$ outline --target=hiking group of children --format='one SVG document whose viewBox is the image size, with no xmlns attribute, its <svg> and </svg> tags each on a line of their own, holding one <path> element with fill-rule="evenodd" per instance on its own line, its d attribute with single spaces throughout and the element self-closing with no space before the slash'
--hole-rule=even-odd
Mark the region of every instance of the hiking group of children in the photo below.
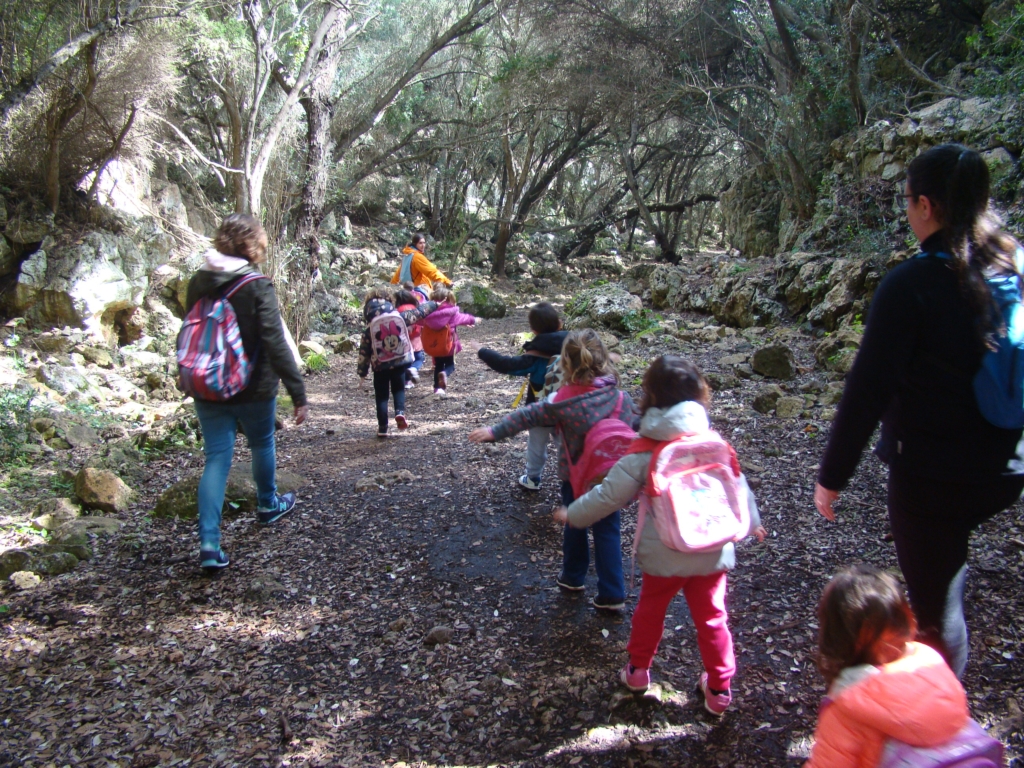
<svg viewBox="0 0 1024 768">
<path fill-rule="evenodd" d="M 549 440 L 556 435 L 562 504 L 552 515 L 563 527 L 563 559 L 556 585 L 570 595 L 583 592 L 589 565 L 589 532 L 593 539 L 598 591 L 591 604 L 599 611 L 622 611 L 626 595 L 620 528 L 621 510 L 639 496 L 639 515 L 633 550 L 643 576 L 627 648 L 629 659 L 619 673 L 619 681 L 633 692 L 647 691 L 669 604 L 682 591 L 695 626 L 703 670 L 697 682 L 707 712 L 721 717 L 730 705 L 736 664 L 726 605 L 727 574 L 736 564 L 736 542 L 752 533 L 760 542 L 767 535 L 732 447 L 709 427 L 710 388 L 698 366 L 676 355 L 661 355 L 644 372 L 640 407 L 620 387 L 612 358 L 597 332 L 587 329 L 566 333 L 554 306 L 540 302 L 528 313 L 532 336 L 519 355 L 509 356 L 476 345 L 479 358 L 494 371 L 527 378 L 524 406 L 489 426 L 471 431 L 471 442 L 491 442 L 529 431 L 526 468 L 518 483 L 531 492 L 539 490 Z M 842 569 L 827 586 L 819 604 L 819 668 L 829 686 L 808 766 L 999 766 L 1003 747 L 970 719 L 964 688 L 937 650 L 914 641 L 916 629 L 913 613 L 896 579 L 868 565 Z M 361 377 L 373 365 L 380 433 L 387 431 L 387 386 L 394 392 L 398 428 L 404 428 L 404 386 L 412 370 L 408 355 L 390 369 L 377 337 L 385 314 L 388 324 L 449 328 L 455 339 L 452 356 L 435 357 L 435 388 L 444 389 L 458 349 L 456 327 L 476 320 L 459 312 L 449 292 L 433 293 L 430 301 L 415 302 L 403 290 L 392 300 L 371 290 L 364 312 L 369 323 L 358 363 Z M 428 322 L 441 311 L 443 322 Z"/>
<path fill-rule="evenodd" d="M 479 318 L 459 311 L 452 288 L 442 285 L 433 286 L 428 293 L 424 287 L 406 283 L 397 291 L 388 286 L 371 289 L 364 298 L 363 316 L 367 326 L 363 333 L 358 355 L 357 370 L 362 388 L 372 368 L 378 427 L 377 437 L 387 437 L 389 422 L 388 412 L 389 394 L 394 400 L 396 425 L 400 431 L 409 427 L 405 413 L 405 390 L 416 386 L 427 354 L 434 358 L 433 391 L 438 398 L 447 396 L 448 379 L 455 372 L 455 355 L 463 349 L 456 328 L 466 325 L 475 325 Z"/>
</svg>

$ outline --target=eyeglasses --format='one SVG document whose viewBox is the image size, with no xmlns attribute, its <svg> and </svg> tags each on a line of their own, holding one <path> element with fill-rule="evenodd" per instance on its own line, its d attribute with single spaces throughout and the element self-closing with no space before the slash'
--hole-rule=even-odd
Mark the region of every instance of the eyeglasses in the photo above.
<svg viewBox="0 0 1024 768">
<path fill-rule="evenodd" d="M 897 198 L 897 206 L 901 211 L 906 211 L 909 205 L 908 200 L 912 198 L 917 198 L 919 195 L 911 194 L 900 194 Z"/>
</svg>

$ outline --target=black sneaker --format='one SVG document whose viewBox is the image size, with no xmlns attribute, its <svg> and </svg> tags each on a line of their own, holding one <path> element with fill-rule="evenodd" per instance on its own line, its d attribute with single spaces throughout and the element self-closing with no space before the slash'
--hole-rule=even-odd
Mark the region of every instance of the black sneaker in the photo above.
<svg viewBox="0 0 1024 768">
<path fill-rule="evenodd" d="M 230 563 L 229 559 L 225 552 L 221 549 L 215 550 L 201 550 L 200 555 L 200 567 L 206 571 L 213 572 L 227 567 Z"/>
<path fill-rule="evenodd" d="M 259 524 L 267 525 L 275 522 L 292 510 L 296 503 L 296 495 L 293 491 L 283 494 L 278 494 L 276 498 L 276 506 L 269 508 L 258 508 L 257 513 Z"/>
<path fill-rule="evenodd" d="M 585 589 L 584 585 L 572 585 L 566 581 L 563 575 L 559 575 L 556 579 L 556 584 L 564 590 L 571 592 L 580 592 Z"/>
<path fill-rule="evenodd" d="M 624 601 L 621 600 L 617 601 L 609 600 L 606 598 L 596 597 L 592 599 L 592 604 L 595 609 L 600 610 L 614 612 L 620 612 L 624 607 Z"/>
</svg>

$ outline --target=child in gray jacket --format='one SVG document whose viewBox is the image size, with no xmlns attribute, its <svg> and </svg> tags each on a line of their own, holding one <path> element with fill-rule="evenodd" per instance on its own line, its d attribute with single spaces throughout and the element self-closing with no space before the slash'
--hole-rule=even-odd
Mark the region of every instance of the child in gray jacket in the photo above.
<svg viewBox="0 0 1024 768">
<path fill-rule="evenodd" d="M 668 605 L 678 592 L 683 591 L 696 627 L 699 647 L 705 671 L 698 682 L 708 711 L 720 717 L 731 702 L 730 681 L 735 672 L 735 661 L 725 602 L 728 571 L 735 566 L 735 545 L 729 542 L 719 549 L 694 553 L 679 552 L 664 545 L 654 525 L 644 525 L 636 550 L 643 576 L 641 592 L 634 615 L 628 647 L 630 661 L 620 672 L 620 681 L 632 691 L 645 691 L 650 683 L 650 666 L 661 639 Z M 644 375 L 639 435 L 661 443 L 710 430 L 706 407 L 711 392 L 699 368 L 678 356 L 668 355 L 657 358 Z M 602 483 L 567 507 L 555 509 L 555 521 L 577 528 L 592 526 L 603 517 L 627 505 L 646 486 L 652 451 L 626 454 L 609 472 Z M 762 541 L 765 535 L 754 500 L 748 489 L 750 532 Z"/>
</svg>

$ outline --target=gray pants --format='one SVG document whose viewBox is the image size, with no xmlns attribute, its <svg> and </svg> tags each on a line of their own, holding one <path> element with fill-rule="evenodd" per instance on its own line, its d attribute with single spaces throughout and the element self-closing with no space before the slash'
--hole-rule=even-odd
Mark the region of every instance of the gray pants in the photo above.
<svg viewBox="0 0 1024 768">
<path fill-rule="evenodd" d="M 528 432 L 526 474 L 530 479 L 539 480 L 541 476 L 547 456 L 547 447 L 549 439 L 554 431 L 554 427 L 541 427 L 531 427 Z"/>
</svg>

